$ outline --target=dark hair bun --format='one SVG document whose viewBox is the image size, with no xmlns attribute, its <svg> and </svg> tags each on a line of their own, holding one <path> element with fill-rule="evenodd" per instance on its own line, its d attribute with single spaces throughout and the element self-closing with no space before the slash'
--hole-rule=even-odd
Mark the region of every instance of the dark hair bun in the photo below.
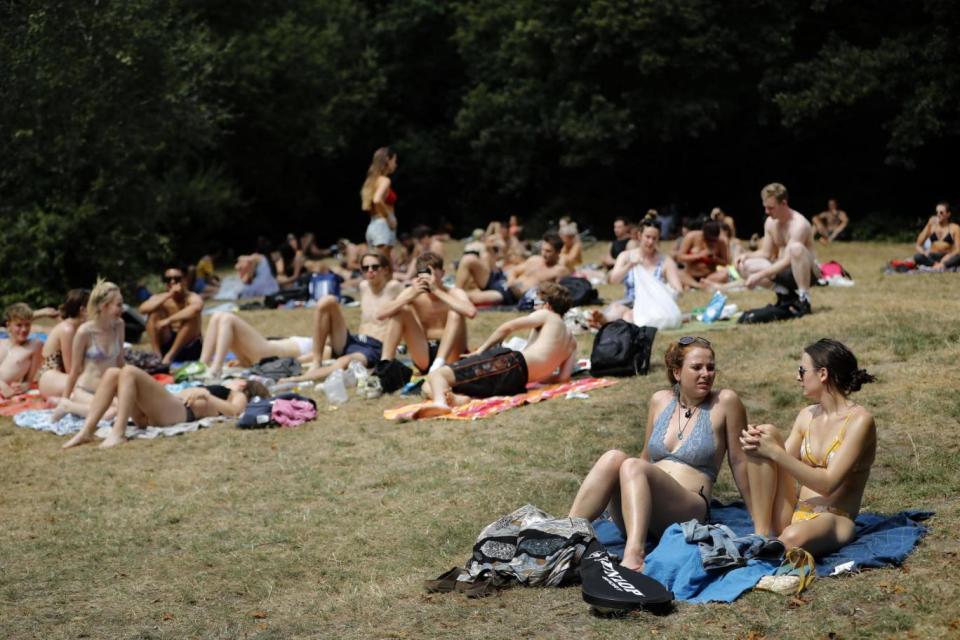
<svg viewBox="0 0 960 640">
<path fill-rule="evenodd" d="M 851 376 L 848 388 L 848 392 L 855 392 L 860 390 L 863 384 L 871 383 L 876 381 L 876 378 L 864 369 L 857 369 Z"/>
</svg>

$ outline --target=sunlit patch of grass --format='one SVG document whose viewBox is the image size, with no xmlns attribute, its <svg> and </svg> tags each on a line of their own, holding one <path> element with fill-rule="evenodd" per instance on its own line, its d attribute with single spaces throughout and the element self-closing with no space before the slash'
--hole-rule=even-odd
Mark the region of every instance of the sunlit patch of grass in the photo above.
<svg viewBox="0 0 960 640">
<path fill-rule="evenodd" d="M 667 638 L 810 637 L 948 637 L 956 634 L 957 585 L 945 569 L 960 551 L 953 532 L 960 526 L 960 483 L 954 461 L 960 453 L 960 398 L 951 382 L 960 353 L 960 302 L 943 294 L 947 276 L 881 276 L 879 265 L 911 247 L 851 243 L 818 248 L 819 258 L 840 260 L 858 279 L 853 289 L 814 289 L 814 314 L 796 321 L 706 333 L 717 351 L 718 385 L 739 392 L 752 422 L 772 422 L 785 432 L 806 401 L 794 380 L 802 346 L 823 336 L 844 340 L 879 380 L 852 397 L 875 412 L 879 439 L 877 461 L 864 497 L 866 510 L 935 509 L 930 532 L 905 567 L 816 580 L 801 605 L 771 594 L 749 593 L 731 605 L 684 605 L 665 618 L 639 612 L 618 620 L 592 617 L 576 589 L 516 589 L 485 601 L 422 593 L 420 582 L 466 560 L 482 526 L 527 502 L 563 516 L 589 466 L 610 447 L 638 454 L 645 439 L 648 396 L 666 385 L 662 357 L 671 337 L 657 336 L 650 375 L 592 392 L 587 400 L 558 399 L 477 422 L 386 423 L 381 411 L 408 401 L 391 395 L 375 401 L 353 400 L 331 412 L 320 394 L 318 420 L 289 430 L 243 431 L 224 426 L 180 438 L 132 443 L 116 451 L 58 452 L 61 439 L 0 423 L 0 518 L 0 637 L 194 637 L 483 638 L 500 636 L 569 639 L 641 635 Z M 308 335 L 312 329 L 309 310 L 243 313 L 266 335 Z M 470 325 L 471 343 L 475 345 L 511 314 L 483 312 Z M 730 299 L 744 309 L 771 303 L 772 293 L 734 293 Z M 713 494 L 725 501 L 738 497 L 729 470 L 723 468 Z M 680 298 L 685 310 L 705 303 L 710 294 L 696 291 Z M 578 336 L 581 356 L 589 355 L 592 335 Z M 604 285 L 600 291 L 607 300 L 619 298 L 620 288 Z M 348 322 L 355 327 L 358 311 L 347 309 Z"/>
</svg>

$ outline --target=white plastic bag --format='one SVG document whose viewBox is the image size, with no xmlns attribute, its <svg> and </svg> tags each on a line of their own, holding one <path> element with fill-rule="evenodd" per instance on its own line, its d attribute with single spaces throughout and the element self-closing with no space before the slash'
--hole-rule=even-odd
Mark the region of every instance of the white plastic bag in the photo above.
<svg viewBox="0 0 960 640">
<path fill-rule="evenodd" d="M 632 273 L 635 287 L 635 297 L 633 309 L 633 323 L 639 326 L 648 326 L 660 329 L 667 329 L 679 327 L 682 323 L 682 314 L 666 285 L 656 278 L 640 265 L 633 267 Z"/>
</svg>

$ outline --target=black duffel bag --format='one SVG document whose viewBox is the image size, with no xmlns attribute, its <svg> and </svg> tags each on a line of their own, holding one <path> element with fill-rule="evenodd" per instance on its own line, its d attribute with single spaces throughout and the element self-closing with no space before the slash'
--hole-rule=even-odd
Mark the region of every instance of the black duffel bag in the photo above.
<svg viewBox="0 0 960 640">
<path fill-rule="evenodd" d="M 596 335 L 591 354 L 591 376 L 619 376 L 646 375 L 649 371 L 651 352 L 657 329 L 653 327 L 640 327 L 624 320 L 616 320 L 603 326 Z"/>
</svg>

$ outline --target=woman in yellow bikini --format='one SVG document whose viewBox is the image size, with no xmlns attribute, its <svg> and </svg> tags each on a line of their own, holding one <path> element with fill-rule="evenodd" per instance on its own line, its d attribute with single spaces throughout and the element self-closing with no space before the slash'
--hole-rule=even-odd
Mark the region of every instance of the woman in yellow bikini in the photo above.
<svg viewBox="0 0 960 640">
<path fill-rule="evenodd" d="M 876 452 L 876 427 L 871 413 L 848 397 L 864 384 L 874 381 L 874 377 L 858 366 L 856 358 L 845 345 L 835 340 L 822 339 L 804 348 L 797 376 L 805 397 L 815 402 L 800 412 L 785 443 L 775 425 L 750 425 L 743 432 L 741 443 L 746 454 L 750 493 L 750 509 L 757 533 L 778 537 L 787 548 L 801 547 L 816 557 L 849 543 L 854 537 L 854 520 L 860 509 L 864 490 Z"/>
</svg>

